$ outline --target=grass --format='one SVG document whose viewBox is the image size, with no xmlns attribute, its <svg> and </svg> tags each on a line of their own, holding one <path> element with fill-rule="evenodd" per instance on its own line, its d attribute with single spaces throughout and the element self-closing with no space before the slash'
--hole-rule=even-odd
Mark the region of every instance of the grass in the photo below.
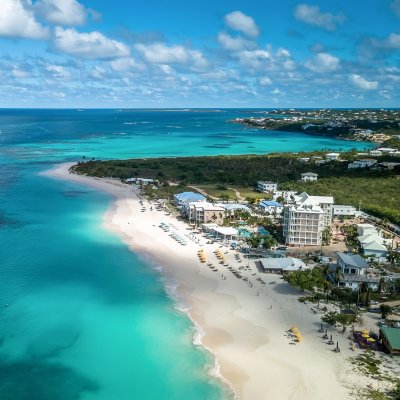
<svg viewBox="0 0 400 400">
<path fill-rule="evenodd" d="M 216 185 L 193 185 L 193 186 L 202 190 L 208 194 L 210 196 L 218 198 L 228 195 L 230 199 L 236 199 L 236 194 L 234 190 L 226 188 L 227 187 Z"/>
</svg>

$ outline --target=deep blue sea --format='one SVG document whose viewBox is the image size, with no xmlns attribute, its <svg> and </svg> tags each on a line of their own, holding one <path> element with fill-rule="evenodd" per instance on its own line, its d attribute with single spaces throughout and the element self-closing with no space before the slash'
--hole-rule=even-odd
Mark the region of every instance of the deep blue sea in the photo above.
<svg viewBox="0 0 400 400">
<path fill-rule="evenodd" d="M 165 400 L 208 400 L 229 398 L 229 393 L 207 372 L 213 364 L 213 358 L 200 347 L 192 344 L 194 328 L 186 316 L 177 310 L 158 271 L 134 254 L 116 236 L 102 229 L 102 215 L 110 204 L 110 198 L 89 188 L 48 178 L 39 174 L 59 162 L 79 160 L 83 157 L 116 158 L 257 153 L 327 149 L 365 148 L 365 144 L 291 133 L 257 130 L 226 122 L 230 118 L 258 115 L 258 110 L 0 110 L 0 400 Z"/>
</svg>

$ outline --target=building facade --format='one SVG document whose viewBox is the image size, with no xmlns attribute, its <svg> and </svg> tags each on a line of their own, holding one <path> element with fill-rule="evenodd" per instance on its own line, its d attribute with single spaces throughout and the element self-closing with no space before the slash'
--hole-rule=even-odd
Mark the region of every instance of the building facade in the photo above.
<svg viewBox="0 0 400 400">
<path fill-rule="evenodd" d="M 305 182 L 310 181 L 317 181 L 318 179 L 318 174 L 309 172 L 306 172 L 301 174 L 301 180 Z"/>
<path fill-rule="evenodd" d="M 257 186 L 257 190 L 262 193 L 269 193 L 273 192 L 277 190 L 277 183 L 266 181 L 258 181 Z"/>
<path fill-rule="evenodd" d="M 311 196 L 306 193 L 300 195 L 295 197 L 293 203 L 284 206 L 284 219 L 283 234 L 286 240 L 286 244 L 292 246 L 314 246 L 321 245 L 323 233 L 326 228 L 330 228 L 332 223 L 332 208 L 334 201 L 332 196 Z"/>
</svg>

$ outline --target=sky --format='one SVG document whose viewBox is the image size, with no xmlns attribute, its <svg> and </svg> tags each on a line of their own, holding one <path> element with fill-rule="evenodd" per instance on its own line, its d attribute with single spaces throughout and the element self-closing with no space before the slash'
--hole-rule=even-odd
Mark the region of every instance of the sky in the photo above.
<svg viewBox="0 0 400 400">
<path fill-rule="evenodd" d="M 0 0 L 0 107 L 95 107 L 123 108 L 208 107 L 363 107 L 400 107 L 400 0 L 303 0 L 205 0 L 199 1 L 165 0 Z"/>
</svg>

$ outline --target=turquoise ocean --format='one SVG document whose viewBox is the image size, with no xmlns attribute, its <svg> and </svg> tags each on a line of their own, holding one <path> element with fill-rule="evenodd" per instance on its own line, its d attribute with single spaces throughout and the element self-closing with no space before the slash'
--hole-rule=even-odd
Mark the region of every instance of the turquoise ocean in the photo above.
<svg viewBox="0 0 400 400">
<path fill-rule="evenodd" d="M 128 250 L 118 237 L 102 229 L 102 216 L 110 204 L 110 196 L 89 188 L 51 179 L 39 174 L 60 162 L 81 160 L 83 156 L 108 159 L 113 158 L 263 153 L 325 149 L 338 150 L 367 147 L 365 143 L 344 141 L 295 133 L 256 130 L 227 122 L 231 118 L 262 115 L 262 110 L 44 110 L 2 109 L 0 113 L 0 400 L 151 400 L 176 399 L 199 400 L 227 399 L 232 396 L 218 381 L 207 373 L 214 364 L 213 358 L 201 347 L 193 344 L 194 326 L 169 294 L 159 270 Z"/>
</svg>

